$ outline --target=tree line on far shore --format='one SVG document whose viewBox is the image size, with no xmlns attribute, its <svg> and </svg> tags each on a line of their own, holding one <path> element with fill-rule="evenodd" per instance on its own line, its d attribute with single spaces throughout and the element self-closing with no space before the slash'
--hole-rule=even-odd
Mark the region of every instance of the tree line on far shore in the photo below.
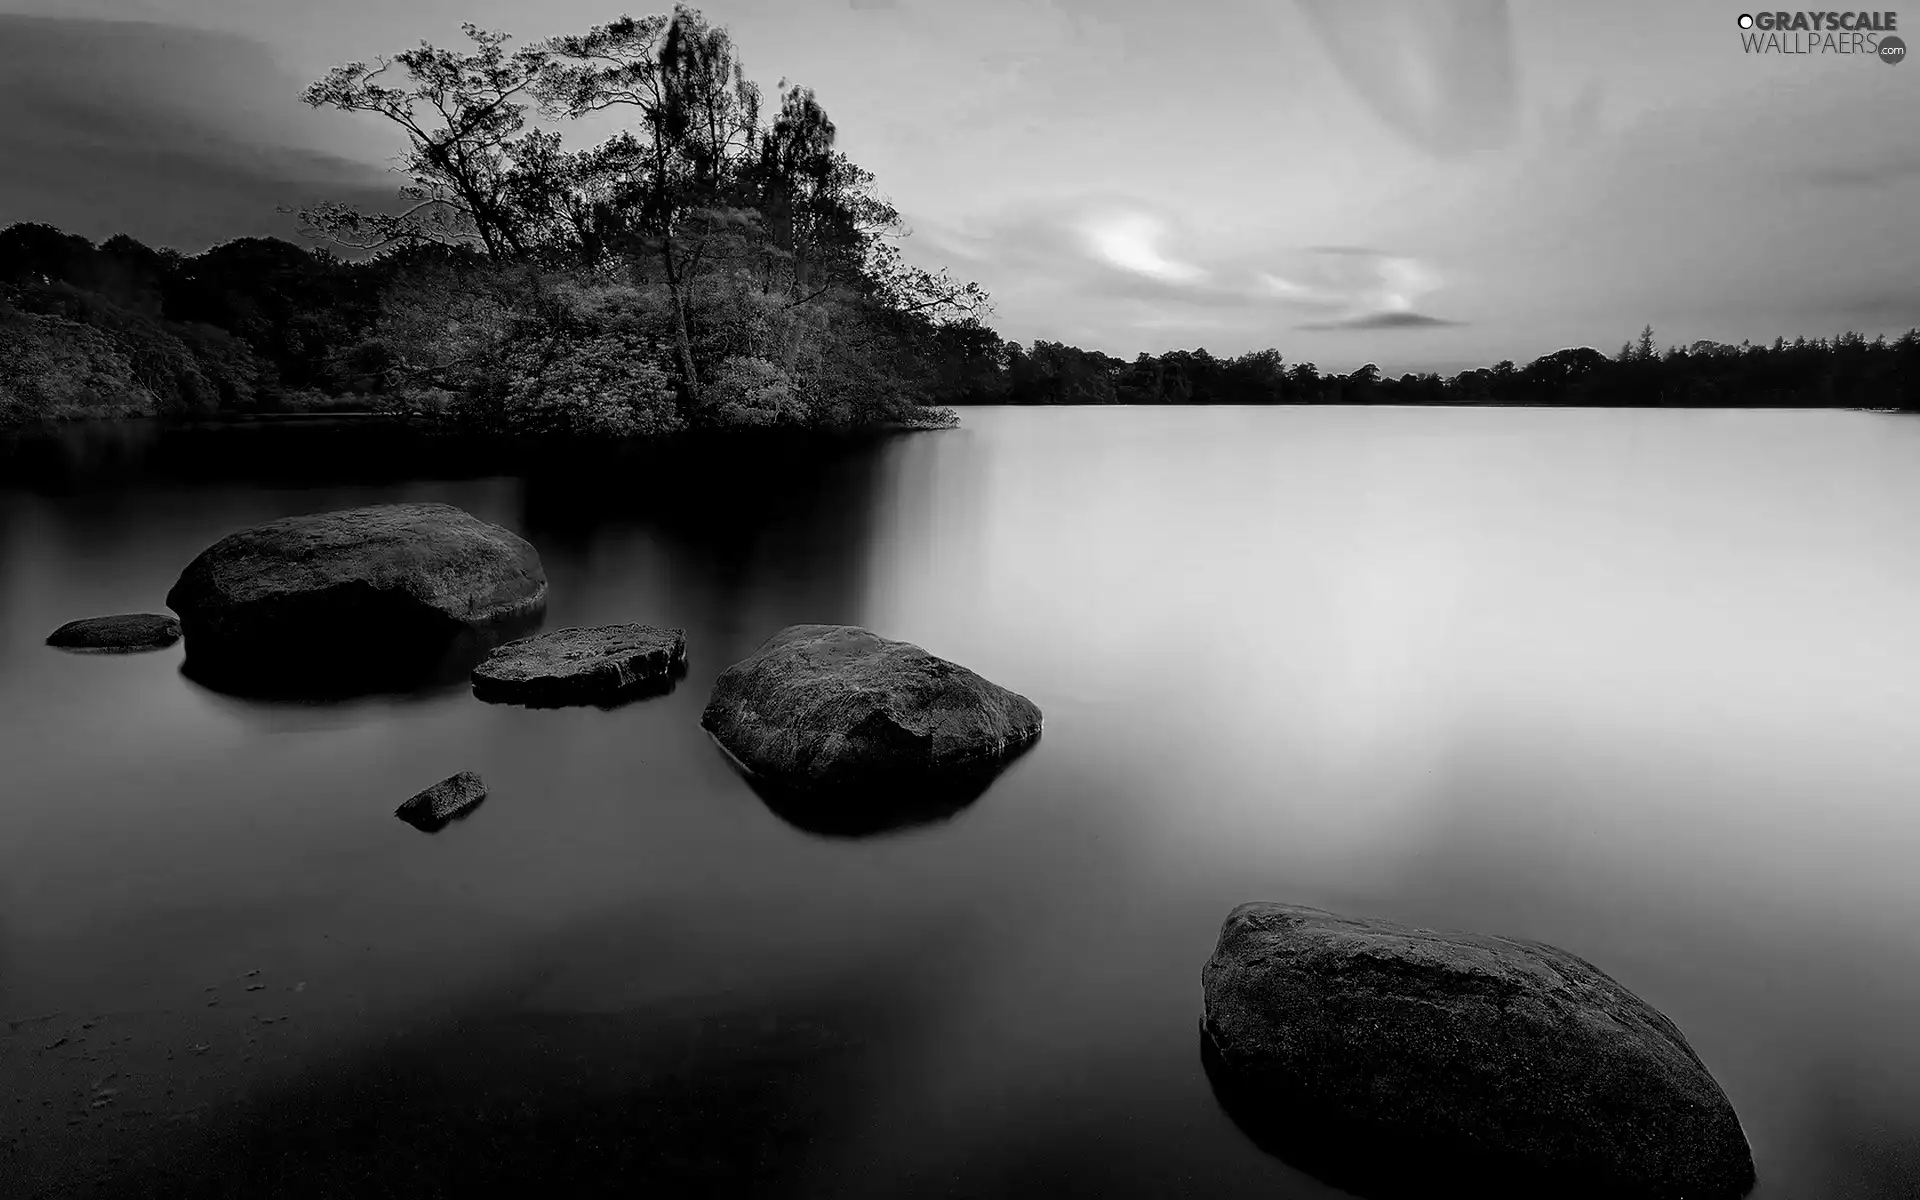
<svg viewBox="0 0 1920 1200">
<path fill-rule="evenodd" d="M 190 256 L 118 235 L 98 244 L 40 223 L 0 228 L 0 423 L 117 415 L 193 416 L 336 408 L 415 412 L 480 432 L 636 436 L 690 429 L 948 424 L 954 404 L 1434 404 L 1920 408 L 1920 334 L 1655 348 L 1651 329 L 1612 357 L 1583 347 L 1451 376 L 1324 373 L 1270 349 L 1222 359 L 1200 349 L 1123 359 L 1054 342 L 1008 343 L 988 323 L 989 299 L 981 287 L 906 263 L 899 250 L 906 227 L 869 174 L 836 149 L 837 129 L 810 90 L 782 82 L 770 101 L 747 76 L 728 34 L 685 5 L 671 15 L 627 19 L 512 50 L 506 35 L 466 25 L 463 49 L 422 46 L 376 62 L 341 65 L 304 93 L 309 105 L 380 118 L 405 137 L 399 206 L 377 212 L 324 202 L 299 213 L 316 250 L 273 238 L 241 238 Z M 556 126 L 610 112 L 625 126 L 598 144 L 570 150 Z"/>
<path fill-rule="evenodd" d="M 1637 339 L 1610 356 L 1586 347 L 1558 350 L 1522 366 L 1509 361 L 1444 377 L 1436 373 L 1385 375 L 1371 364 L 1349 373 L 1320 372 L 1310 361 L 1290 365 L 1272 348 L 1223 359 L 1199 349 L 1139 355 L 1132 361 L 1044 340 L 1025 346 L 971 333 L 970 354 L 954 356 L 967 366 L 962 388 L 945 393 L 945 404 L 1088 405 L 1287 404 L 1660 407 L 1815 407 L 1920 409 L 1920 329 L 1892 340 L 1849 332 L 1826 338 L 1735 345 L 1706 341 L 1658 348 L 1648 326 Z"/>
</svg>

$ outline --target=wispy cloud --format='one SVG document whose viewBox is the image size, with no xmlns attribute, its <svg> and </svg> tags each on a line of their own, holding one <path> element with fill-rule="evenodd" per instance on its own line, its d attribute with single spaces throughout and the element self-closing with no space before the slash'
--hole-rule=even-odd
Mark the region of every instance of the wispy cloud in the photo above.
<svg viewBox="0 0 1920 1200">
<path fill-rule="evenodd" d="M 1328 55 L 1358 97 L 1404 140 L 1441 158 L 1508 143 L 1516 124 L 1518 90 L 1510 19 L 1505 0 L 1299 0 Z"/>
<path fill-rule="evenodd" d="M 1121 210 L 1088 215 L 1079 222 L 1079 232 L 1086 245 L 1101 259 L 1121 269 L 1173 284 L 1202 284 L 1212 276 L 1208 270 L 1194 264 L 1167 257 L 1162 247 L 1168 231 L 1168 222 L 1147 212 Z"/>
<path fill-rule="evenodd" d="M 1911 153 L 1854 165 L 1816 168 L 1805 173 L 1805 179 L 1817 185 L 1836 188 L 1872 188 L 1881 187 L 1920 177 L 1920 155 Z"/>
<path fill-rule="evenodd" d="M 1841 301 L 1834 306 L 1836 312 L 1848 321 L 1859 321 L 1871 326 L 1891 326 L 1903 328 L 1920 328 L 1920 287 L 1905 291 L 1887 291 L 1867 294 Z"/>
<path fill-rule="evenodd" d="M 1301 328 L 1395 328 L 1438 320 L 1418 317 L 1413 308 L 1418 300 L 1439 289 L 1440 277 L 1430 266 L 1413 257 L 1356 246 L 1322 246 L 1293 255 L 1286 274 L 1262 271 L 1261 280 L 1274 297 L 1297 308 L 1316 309 L 1324 314 L 1320 320 Z"/>
<path fill-rule="evenodd" d="M 1425 311 L 1423 303 L 1442 288 L 1439 270 L 1417 256 L 1356 245 L 1229 247 L 1209 241 L 1171 212 L 1119 198 L 1029 202 L 965 230 L 936 231 L 916 249 L 978 278 L 994 295 L 1001 315 L 1022 326 L 1052 327 L 1069 315 L 1077 322 L 1167 332 L 1210 327 L 1236 336 L 1267 340 L 1276 326 L 1321 330 L 1403 330 L 1455 324 Z"/>
<path fill-rule="evenodd" d="M 1303 330 L 1322 331 L 1338 331 L 1342 330 L 1369 331 L 1402 330 L 1457 326 L 1465 323 L 1411 311 L 1383 311 L 1332 321 L 1305 323 L 1296 327 Z"/>
</svg>

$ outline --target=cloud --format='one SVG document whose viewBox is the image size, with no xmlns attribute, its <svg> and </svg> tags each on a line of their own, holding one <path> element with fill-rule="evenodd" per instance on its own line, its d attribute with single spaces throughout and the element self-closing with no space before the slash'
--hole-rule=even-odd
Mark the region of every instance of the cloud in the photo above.
<svg viewBox="0 0 1920 1200">
<path fill-rule="evenodd" d="M 1549 103 L 1542 106 L 1540 117 L 1540 131 L 1548 141 L 1566 149 L 1579 149 L 1591 145 L 1601 134 L 1604 91 L 1599 81 L 1595 79 L 1588 81 L 1576 96 L 1564 105 Z"/>
<path fill-rule="evenodd" d="M 1427 265 L 1413 257 L 1353 246 L 1314 247 L 1291 256 L 1287 275 L 1262 271 L 1261 279 L 1270 293 L 1297 308 L 1315 309 L 1333 315 L 1319 323 L 1326 328 L 1349 327 L 1345 322 L 1372 319 L 1382 315 L 1412 312 L 1415 301 L 1439 288 L 1439 276 Z"/>
<path fill-rule="evenodd" d="M 1836 188 L 1877 188 L 1920 177 L 1920 153 L 1893 156 L 1866 164 L 1815 168 L 1804 173 L 1804 178 L 1815 185 Z"/>
<path fill-rule="evenodd" d="M 1114 266 L 1156 279 L 1178 284 L 1203 282 L 1210 276 L 1208 271 L 1191 263 L 1168 258 L 1161 247 L 1167 233 L 1167 221 L 1149 213 L 1122 210 L 1117 212 L 1090 215 L 1080 223 L 1080 234 L 1096 254 Z"/>
<path fill-rule="evenodd" d="M 1400 330 L 1458 326 L 1465 323 L 1416 312 L 1396 310 L 1364 314 L 1339 320 L 1301 324 L 1296 328 L 1315 331 L 1338 331 L 1342 330 L 1371 331 Z"/>
<path fill-rule="evenodd" d="M 932 229 L 908 242 L 909 253 L 978 280 L 993 294 L 999 320 L 1011 331 L 1038 330 L 1022 336 L 1065 337 L 1069 320 L 1075 330 L 1104 329 L 1103 343 L 1125 329 L 1165 339 L 1185 337 L 1266 345 L 1276 328 L 1400 330 L 1453 323 L 1420 311 L 1419 304 L 1442 287 L 1436 267 L 1418 257 L 1362 246 L 1235 246 L 1209 241 L 1170 210 L 1110 197 L 1028 201 L 966 229 Z"/>
<path fill-rule="evenodd" d="M 898 0 L 848 0 L 849 7 L 856 11 L 879 11 L 893 9 L 898 7 Z"/>
<path fill-rule="evenodd" d="M 1512 33 L 1506 0 L 1298 0 L 1330 58 L 1357 96 L 1389 127 L 1414 146 L 1436 157 L 1453 157 L 1471 151 L 1506 145 L 1515 130 L 1518 102 Z"/>
<path fill-rule="evenodd" d="M 148 242 L 193 251 L 218 241 L 249 235 L 295 236 L 298 223 L 275 209 L 330 198 L 365 204 L 391 203 L 396 183 L 382 167 L 344 155 L 323 118 L 298 102 L 299 83 L 280 72 L 263 44 L 242 37 L 162 24 L 0 15 L 0 110 L 8 115 L 0 124 L 0 211 L 7 221 L 44 221 L 95 239 L 121 231 Z"/>
<path fill-rule="evenodd" d="M 1871 293 L 1837 300 L 1832 306 L 1834 313 L 1848 322 L 1862 322 L 1870 327 L 1920 328 L 1920 288 L 1903 292 L 1893 291 Z"/>
</svg>

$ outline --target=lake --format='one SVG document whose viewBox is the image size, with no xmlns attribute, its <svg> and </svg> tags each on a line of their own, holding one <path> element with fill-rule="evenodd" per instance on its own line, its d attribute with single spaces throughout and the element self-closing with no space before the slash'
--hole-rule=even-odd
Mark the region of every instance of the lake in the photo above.
<svg viewBox="0 0 1920 1200">
<path fill-rule="evenodd" d="M 1219 1108 L 1199 1059 L 1200 972 L 1229 908 L 1252 898 L 1547 940 L 1587 958 L 1673 1018 L 1726 1090 L 1752 1142 L 1762 1200 L 1920 1195 L 1920 420 L 1850 412 L 1116 408 L 964 411 L 961 429 L 841 440 L 756 440 L 587 455 L 526 454 L 329 421 L 169 431 L 138 423 L 74 429 L 0 450 L 0 1170 L 29 1194 L 440 1195 L 496 1183 L 564 1195 L 1330 1197 L 1343 1194 L 1257 1149 Z M 182 648 L 131 656 L 70 655 L 42 644 L 56 625 L 101 612 L 156 611 L 184 564 L 228 531 L 278 516 L 403 499 L 451 502 L 533 541 L 552 581 L 545 628 L 642 620 L 686 629 L 691 670 L 670 694 L 621 707 L 536 710 L 477 702 L 463 684 L 321 702 L 224 695 L 181 675 Z M 715 674 L 787 623 L 851 622 L 925 646 L 1035 700 L 1047 717 L 1041 742 L 952 819 L 855 838 L 793 824 L 750 790 L 697 724 Z M 491 795 L 468 819 L 428 835 L 393 817 L 400 800 L 463 768 L 483 774 Z"/>
</svg>

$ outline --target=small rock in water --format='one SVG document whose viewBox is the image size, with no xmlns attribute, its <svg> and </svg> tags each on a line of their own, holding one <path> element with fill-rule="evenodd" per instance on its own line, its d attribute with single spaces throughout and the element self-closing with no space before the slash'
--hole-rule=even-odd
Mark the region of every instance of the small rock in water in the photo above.
<svg viewBox="0 0 1920 1200">
<path fill-rule="evenodd" d="M 58 627 L 46 640 L 48 645 L 71 650 L 115 652 L 128 652 L 160 649 L 173 645 L 181 636 L 181 625 L 175 617 L 159 614 L 122 614 L 79 619 Z"/>
<path fill-rule="evenodd" d="M 451 821 L 467 814 L 487 797 L 486 788 L 480 777 L 472 771 L 462 771 L 441 781 L 411 797 L 396 810 L 396 816 L 422 830 L 431 832 L 443 827 Z"/>
<path fill-rule="evenodd" d="M 499 646 L 470 673 L 475 696 L 484 700 L 542 706 L 612 702 L 650 691 L 664 691 L 686 664 L 685 631 L 642 624 L 628 624 L 553 630 Z"/>
<path fill-rule="evenodd" d="M 1727 1200 L 1744 1195 L 1756 1178 L 1748 1143 L 1727 1097 L 1673 1022 L 1591 964 L 1549 944 L 1469 933 L 1444 933 L 1283 904 L 1251 903 L 1231 912 L 1203 974 L 1202 1058 L 1226 1109 L 1255 1141 L 1340 1187 L 1376 1197 L 1445 1194 L 1650 1200 Z"/>
</svg>

